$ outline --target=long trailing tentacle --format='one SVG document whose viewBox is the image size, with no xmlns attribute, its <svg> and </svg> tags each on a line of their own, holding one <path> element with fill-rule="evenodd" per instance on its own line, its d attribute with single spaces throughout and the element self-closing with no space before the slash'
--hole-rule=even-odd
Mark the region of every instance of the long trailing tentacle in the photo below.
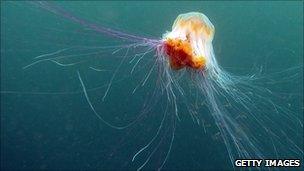
<svg viewBox="0 0 304 171">
<path fill-rule="evenodd" d="M 138 155 L 139 155 L 151 145 L 158 136 L 163 127 L 164 122 L 167 116 L 167 111 L 168 105 L 167 103 L 166 107 L 162 120 L 158 128 L 156 133 L 150 141 L 150 142 L 143 147 L 133 156 L 132 161 L 134 161 Z"/>
<path fill-rule="evenodd" d="M 263 158 L 266 154 L 262 149 L 264 148 L 260 146 L 261 141 L 257 139 L 253 130 L 244 129 L 251 120 L 257 128 L 261 129 L 260 136 L 265 134 L 267 136 L 273 137 L 281 141 L 280 135 L 278 135 L 273 131 L 276 131 L 265 125 L 268 122 L 278 126 L 268 114 L 265 110 L 272 110 L 276 112 L 276 117 L 281 117 L 298 125 L 303 128 L 303 126 L 301 122 L 292 111 L 287 110 L 283 107 L 276 104 L 269 98 L 273 96 L 273 93 L 268 89 L 264 87 L 260 87 L 251 83 L 261 79 L 268 78 L 267 76 L 257 77 L 240 77 L 234 76 L 216 67 L 217 71 L 216 74 L 201 72 L 202 76 L 197 76 L 198 87 L 202 90 L 204 97 L 208 98 L 209 108 L 211 113 L 220 132 L 227 149 L 232 164 L 237 157 L 242 158 L 249 158 L 256 157 Z M 303 154 L 303 151 L 293 142 L 286 136 L 288 142 L 290 146 L 290 150 L 299 155 Z M 243 121 L 238 114 L 242 112 L 247 114 L 245 119 Z M 227 102 L 231 105 L 227 108 L 223 106 L 223 101 Z M 274 146 L 274 153 L 277 154 L 278 150 L 273 143 L 270 145 Z M 286 131 L 280 130 L 277 133 L 284 135 Z M 291 68 L 293 71 L 295 68 Z"/>
<path fill-rule="evenodd" d="M 124 126 L 116 126 L 106 121 L 95 109 L 89 97 L 84 83 L 78 70 L 77 73 L 77 74 L 83 90 L 83 92 L 88 103 L 90 107 L 94 113 L 103 123 L 112 128 L 120 130 L 125 129 L 131 126 L 137 122 L 137 119 L 136 119 L 130 123 Z"/>
<path fill-rule="evenodd" d="M 31 3 L 39 7 L 49 11 L 55 14 L 75 22 L 82 25 L 83 26 L 100 33 L 114 37 L 121 39 L 123 39 L 129 41 L 136 42 L 140 41 L 145 42 L 147 41 L 152 42 L 158 42 L 158 40 L 154 39 L 147 39 L 146 37 L 142 37 L 134 35 L 104 27 L 103 26 L 92 23 L 84 19 L 73 15 L 69 12 L 61 7 L 53 3 L 45 1 L 32 1 Z"/>
</svg>

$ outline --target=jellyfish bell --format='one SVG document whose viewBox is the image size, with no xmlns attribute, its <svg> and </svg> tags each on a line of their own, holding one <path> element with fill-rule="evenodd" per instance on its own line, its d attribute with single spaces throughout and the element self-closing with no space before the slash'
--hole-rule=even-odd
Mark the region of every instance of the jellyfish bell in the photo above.
<svg viewBox="0 0 304 171">
<path fill-rule="evenodd" d="M 214 26 L 210 21 L 204 14 L 197 12 L 188 12 L 190 13 L 181 14 L 177 17 L 172 27 L 172 31 L 167 33 L 163 35 L 163 42 L 164 50 L 165 54 L 167 54 L 171 68 L 177 70 L 187 67 L 191 68 L 195 70 L 202 70 L 210 67 L 210 62 L 212 57 L 211 53 L 213 53 L 212 46 L 212 42 L 214 34 Z"/>
</svg>

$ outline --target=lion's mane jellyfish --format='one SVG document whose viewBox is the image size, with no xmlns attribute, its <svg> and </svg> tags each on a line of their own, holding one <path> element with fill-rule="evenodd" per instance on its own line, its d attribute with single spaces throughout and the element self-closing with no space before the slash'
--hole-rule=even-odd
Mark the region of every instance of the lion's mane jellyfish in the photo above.
<svg viewBox="0 0 304 171">
<path fill-rule="evenodd" d="M 169 157 L 174 138 L 175 130 L 181 106 L 186 106 L 185 108 L 195 122 L 203 126 L 202 119 L 209 114 L 216 126 L 217 132 L 226 147 L 229 158 L 233 164 L 235 159 L 270 158 L 278 157 L 278 153 L 284 155 L 288 158 L 303 156 L 303 150 L 293 140 L 288 137 L 286 132 L 292 130 L 294 135 L 303 136 L 303 132 L 297 130 L 294 126 L 303 127 L 302 122 L 295 113 L 283 106 L 273 101 L 274 92 L 264 87 L 266 81 L 274 81 L 273 77 L 279 75 L 279 81 L 290 81 L 299 77 L 289 77 L 291 69 L 269 75 L 251 74 L 244 76 L 237 76 L 226 71 L 218 65 L 213 49 L 212 41 L 215 33 L 215 28 L 211 22 L 204 14 L 197 12 L 191 12 L 179 15 L 172 26 L 172 30 L 164 34 L 161 39 L 144 37 L 123 32 L 92 23 L 80 17 L 76 16 L 59 6 L 48 2 L 31 2 L 36 6 L 74 22 L 87 29 L 108 38 L 121 40 L 122 45 L 97 47 L 70 47 L 36 57 L 32 63 L 23 68 L 26 69 L 42 62 L 52 62 L 62 67 L 77 66 L 82 64 L 82 62 L 65 63 L 61 60 L 82 56 L 82 60 L 96 59 L 86 57 L 95 54 L 104 57 L 117 55 L 117 52 L 124 52 L 115 62 L 120 64 L 112 70 L 110 79 L 103 97 L 103 101 L 111 91 L 111 86 L 119 76 L 118 72 L 126 63 L 129 65 L 135 63 L 131 70 L 130 76 L 143 59 L 147 59 L 152 62 L 148 71 L 140 70 L 147 73 L 132 93 L 133 96 L 137 88 L 145 86 L 148 79 L 152 78 L 151 73 L 156 72 L 157 81 L 152 81 L 157 83 L 151 97 L 147 97 L 143 110 L 136 119 L 125 126 L 117 126 L 104 119 L 102 114 L 98 113 L 90 99 L 86 87 L 79 70 L 76 72 L 80 81 L 84 95 L 91 109 L 101 121 L 112 128 L 122 130 L 138 123 L 150 110 L 161 99 L 165 103 L 161 121 L 155 133 L 147 143 L 136 152 L 131 161 L 142 160 L 138 170 L 144 168 L 152 159 L 156 152 L 164 152 L 157 166 L 161 170 Z M 169 139 L 165 150 L 159 150 L 160 146 Z M 209 109 L 209 113 L 203 113 L 201 108 Z M 90 65 L 89 68 L 99 71 Z M 200 106 L 195 104 L 205 104 Z"/>
</svg>

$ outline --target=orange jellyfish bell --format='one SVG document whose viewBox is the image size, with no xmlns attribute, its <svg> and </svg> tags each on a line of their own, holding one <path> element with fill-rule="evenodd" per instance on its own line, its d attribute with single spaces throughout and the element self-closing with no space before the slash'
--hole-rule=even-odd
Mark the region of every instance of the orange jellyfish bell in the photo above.
<svg viewBox="0 0 304 171">
<path fill-rule="evenodd" d="M 191 13 L 180 14 L 176 19 L 172 27 L 172 31 L 164 34 L 163 38 L 164 46 L 164 50 L 168 57 L 171 68 L 178 70 L 187 67 L 198 70 L 205 69 L 209 59 L 212 58 L 209 53 L 213 53 L 212 46 L 212 42 L 214 34 L 214 26 L 210 21 L 204 14 L 196 12 L 189 12 Z"/>
</svg>

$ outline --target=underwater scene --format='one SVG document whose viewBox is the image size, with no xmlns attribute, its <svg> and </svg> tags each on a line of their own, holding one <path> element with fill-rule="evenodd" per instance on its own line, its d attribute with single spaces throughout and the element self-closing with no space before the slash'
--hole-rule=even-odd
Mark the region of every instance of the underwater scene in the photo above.
<svg viewBox="0 0 304 171">
<path fill-rule="evenodd" d="M 303 170 L 303 1 L 298 1 L 205 1 L 26 1 L 1 1 L 1 170 L 259 170 Z"/>
</svg>

